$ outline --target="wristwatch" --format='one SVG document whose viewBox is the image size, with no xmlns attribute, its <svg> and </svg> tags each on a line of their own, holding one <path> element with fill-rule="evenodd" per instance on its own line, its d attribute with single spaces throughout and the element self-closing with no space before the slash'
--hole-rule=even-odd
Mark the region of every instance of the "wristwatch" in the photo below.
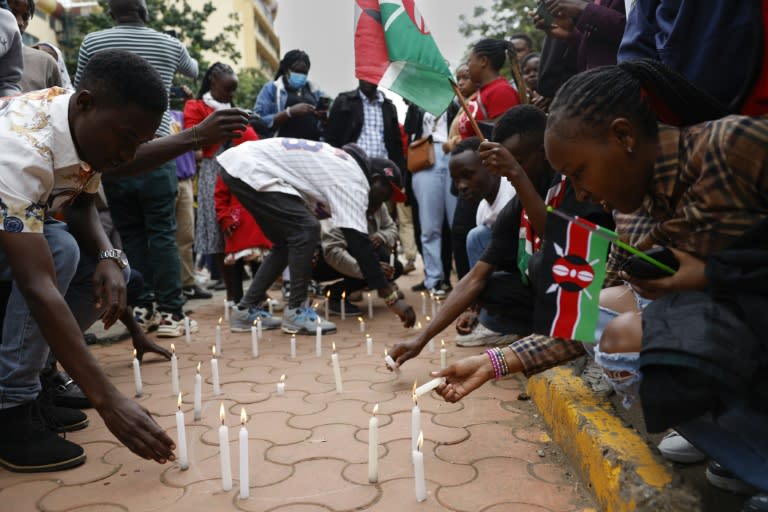
<svg viewBox="0 0 768 512">
<path fill-rule="evenodd" d="M 129 263 L 127 258 L 125 254 L 122 250 L 116 249 L 107 249 L 109 250 L 100 251 L 98 255 L 98 260 L 102 261 L 106 259 L 110 259 L 114 260 L 121 269 L 125 269 Z"/>
</svg>

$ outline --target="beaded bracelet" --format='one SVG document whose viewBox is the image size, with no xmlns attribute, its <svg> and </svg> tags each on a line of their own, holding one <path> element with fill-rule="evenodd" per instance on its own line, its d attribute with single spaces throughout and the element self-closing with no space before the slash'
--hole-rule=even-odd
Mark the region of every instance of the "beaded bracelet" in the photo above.
<svg viewBox="0 0 768 512">
<path fill-rule="evenodd" d="M 503 353 L 501 349 L 497 347 L 495 348 L 487 349 L 485 352 L 489 358 L 494 369 L 495 379 L 499 379 L 509 374 L 509 369 L 504 357 Z"/>
<path fill-rule="evenodd" d="M 399 297 L 397 292 L 395 289 L 390 295 L 385 298 L 384 299 L 385 303 L 387 307 L 390 307 L 396 303 L 399 299 Z"/>
</svg>

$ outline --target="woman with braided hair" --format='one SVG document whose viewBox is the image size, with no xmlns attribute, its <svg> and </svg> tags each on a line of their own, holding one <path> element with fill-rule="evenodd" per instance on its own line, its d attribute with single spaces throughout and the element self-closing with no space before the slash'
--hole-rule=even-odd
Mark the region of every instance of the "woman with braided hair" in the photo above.
<svg viewBox="0 0 768 512">
<path fill-rule="evenodd" d="M 573 77 L 561 87 L 551 105 L 545 140 L 546 153 L 553 167 L 571 180 L 579 199 L 596 201 L 615 214 L 617 232 L 625 242 L 645 251 L 657 245 L 671 249 L 681 266 L 674 275 L 657 279 L 639 279 L 619 270 L 617 277 L 625 283 L 602 290 L 595 359 L 628 407 L 640 393 L 648 427 L 653 432 L 673 426 L 698 449 L 717 458 L 718 463 L 710 463 L 707 474 L 710 483 L 733 490 L 738 488 L 738 477 L 768 492 L 768 444 L 764 434 L 768 429 L 766 409 L 756 411 L 751 393 L 768 364 L 760 337 L 718 335 L 724 331 L 734 333 L 746 322 L 720 308 L 716 315 L 686 306 L 686 297 L 709 290 L 713 282 L 705 276 L 702 260 L 731 246 L 754 225 L 768 219 L 768 118 L 728 115 L 718 102 L 657 61 L 643 60 L 595 69 Z M 608 263 L 614 276 L 624 255 L 615 246 Z M 714 412 L 715 419 L 702 422 L 701 417 Z M 754 328 L 755 318 L 745 321 Z M 676 125 L 658 124 L 657 119 Z"/>
<path fill-rule="evenodd" d="M 268 126 L 272 134 L 282 137 L 291 137 L 319 141 L 323 132 L 321 121 L 326 118 L 328 107 L 327 98 L 308 78 L 311 63 L 308 54 L 302 50 L 294 49 L 285 54 L 278 67 L 274 80 L 265 84 L 259 93 L 254 106 L 254 111 Z"/>
</svg>

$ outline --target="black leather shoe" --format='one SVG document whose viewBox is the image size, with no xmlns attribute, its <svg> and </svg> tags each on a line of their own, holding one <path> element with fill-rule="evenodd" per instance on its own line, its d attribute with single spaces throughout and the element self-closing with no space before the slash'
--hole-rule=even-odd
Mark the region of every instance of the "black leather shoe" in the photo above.
<svg viewBox="0 0 768 512">
<path fill-rule="evenodd" d="M 415 292 L 417 292 L 426 291 L 427 289 L 423 281 L 411 287 L 411 290 Z"/>
<path fill-rule="evenodd" d="M 67 373 L 62 371 L 56 371 L 49 374 L 44 373 L 41 378 L 44 393 L 53 395 L 53 405 L 63 407 L 78 409 L 85 409 L 93 407 L 89 401 L 77 384 L 73 381 Z"/>
<path fill-rule="evenodd" d="M 81 411 L 77 409 L 56 406 L 53 401 L 54 397 L 52 393 L 43 391 L 39 396 L 37 400 L 40 414 L 47 429 L 59 433 L 72 432 L 84 429 L 88 426 L 89 422 L 87 415 Z"/>
<path fill-rule="evenodd" d="M 182 293 L 186 298 L 190 300 L 199 299 L 208 299 L 212 298 L 213 294 L 202 289 L 197 285 L 192 286 L 183 288 Z"/>
<path fill-rule="evenodd" d="M 85 462 L 86 456 L 83 449 L 78 445 L 62 438 L 46 427 L 38 401 L 32 401 L 14 407 L 0 410 L 0 466 L 14 472 L 43 472 L 58 471 L 78 466 Z"/>
</svg>

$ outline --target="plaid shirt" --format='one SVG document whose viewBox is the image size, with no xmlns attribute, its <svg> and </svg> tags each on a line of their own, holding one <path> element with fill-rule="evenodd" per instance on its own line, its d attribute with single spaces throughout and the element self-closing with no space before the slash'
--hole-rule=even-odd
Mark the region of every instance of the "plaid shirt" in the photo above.
<svg viewBox="0 0 768 512">
<path fill-rule="evenodd" d="M 659 245 L 676 248 L 703 258 L 728 246 L 755 224 L 768 217 L 768 117 L 730 116 L 722 119 L 681 129 L 669 126 L 660 126 L 659 147 L 651 189 L 640 209 L 631 214 L 615 214 L 616 230 L 624 241 L 643 250 Z M 510 345 L 523 364 L 525 375 L 534 374 L 583 354 L 581 343 L 533 334 Z M 609 282 L 612 273 L 614 283 L 618 266 L 628 255 L 614 246 L 608 260 Z"/>
<path fill-rule="evenodd" d="M 384 102 L 384 97 L 382 91 L 377 91 L 377 96 L 375 100 L 371 101 L 362 92 L 358 91 L 363 107 L 363 125 L 357 144 L 365 151 L 369 158 L 388 158 L 388 154 L 385 143 L 383 113 L 382 106 Z"/>
</svg>

